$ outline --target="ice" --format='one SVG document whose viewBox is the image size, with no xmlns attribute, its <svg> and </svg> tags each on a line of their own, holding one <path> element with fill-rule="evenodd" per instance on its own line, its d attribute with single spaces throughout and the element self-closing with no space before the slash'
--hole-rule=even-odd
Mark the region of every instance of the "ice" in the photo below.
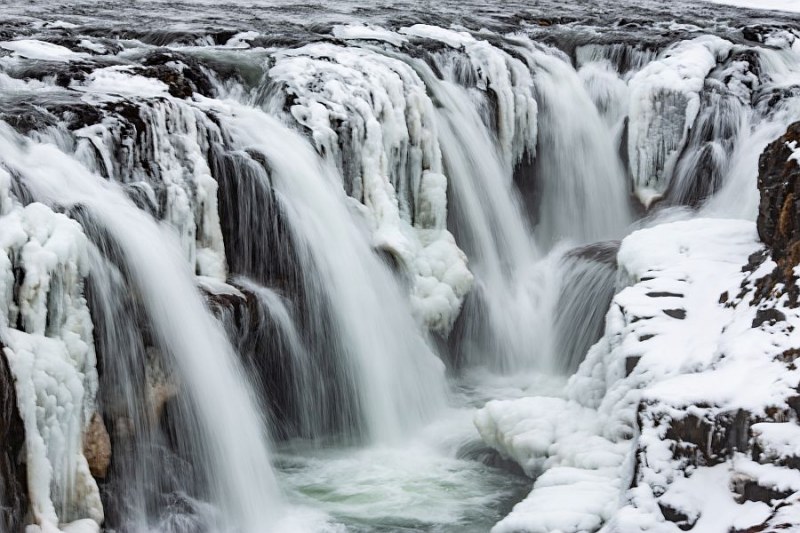
<svg viewBox="0 0 800 533">
<path fill-rule="evenodd" d="M 0 42 L 0 48 L 14 52 L 18 56 L 34 60 L 66 62 L 88 58 L 88 54 L 74 52 L 63 46 L 33 39 L 19 39 L 21 40 L 5 41 Z"/>
<path fill-rule="evenodd" d="M 226 42 L 225 46 L 235 48 L 249 48 L 250 46 L 249 40 L 250 41 L 260 36 L 260 33 L 255 31 L 247 31 L 238 33 L 232 37 Z"/>
<path fill-rule="evenodd" d="M 121 96 L 155 97 L 168 95 L 169 89 L 165 83 L 159 80 L 132 73 L 130 66 L 113 66 L 94 70 L 88 77 L 85 83 L 74 88 L 99 95 L 107 95 L 111 99 L 117 99 Z"/>
<path fill-rule="evenodd" d="M 629 80 L 630 99 L 629 108 L 628 152 L 630 168 L 634 181 L 636 194 L 644 205 L 648 206 L 665 192 L 689 131 L 700 109 L 700 94 L 706 77 L 719 60 L 727 56 L 733 46 L 730 42 L 714 36 L 703 36 L 687 41 L 682 41 L 661 53 L 657 59 L 649 63 Z"/>
<path fill-rule="evenodd" d="M 704 0 L 716 3 L 752 9 L 765 10 L 772 10 L 792 12 L 800 12 L 800 1 L 796 0 Z"/>
<path fill-rule="evenodd" d="M 145 192 L 150 204 L 154 205 L 158 215 L 176 231 L 188 262 L 194 266 L 197 274 L 224 280 L 228 275 L 217 201 L 218 184 L 211 174 L 207 157 L 208 143 L 221 139 L 220 129 L 207 116 L 180 100 L 170 98 L 136 106 L 137 117 L 150 126 L 151 136 L 148 143 L 130 143 L 125 136 L 126 127 L 131 125 L 114 118 L 109 118 L 100 123 L 82 128 L 74 132 L 78 139 L 75 154 L 86 166 L 107 174 L 113 179 Z M 156 199 L 155 189 L 165 190 L 166 198 L 163 207 Z M 138 155 L 118 161 L 116 155 L 120 149 Z M 110 96 L 116 93 L 114 87 L 104 87 Z M 160 81 L 146 79 L 162 85 Z"/>
<path fill-rule="evenodd" d="M 317 149 L 341 170 L 349 194 L 364 204 L 373 236 L 373 245 L 390 253 L 413 278 L 412 302 L 419 319 L 431 329 L 445 334 L 450 330 L 472 281 L 465 256 L 446 227 L 447 207 L 447 180 L 443 172 L 432 103 L 419 76 L 404 62 L 371 51 L 328 44 L 315 44 L 279 54 L 269 76 L 286 84 L 289 91 L 297 96 L 291 108 L 293 118 L 311 131 Z M 347 130 L 337 131 L 336 124 L 346 120 Z"/>
<path fill-rule="evenodd" d="M 59 523 L 82 519 L 97 531 L 103 520 L 103 511 L 98 489 L 83 455 L 83 433 L 94 411 L 98 381 L 90 315 L 83 293 L 83 279 L 87 272 L 87 241 L 79 224 L 39 203 L 22 206 L 9 196 L 10 179 L 4 171 L 0 171 L 0 316 L 0 339 L 14 379 L 19 411 L 25 430 L 27 479 L 34 521 L 45 530 L 57 531 Z M 22 279 L 15 280 L 14 268 L 22 272 Z M 85 531 L 93 531 L 87 524 Z M 10 329 L 18 324 L 21 329 Z"/>
<path fill-rule="evenodd" d="M 386 42 L 398 47 L 409 40 L 404 36 L 380 27 L 371 25 L 338 25 L 333 28 L 332 32 L 335 37 L 345 40 L 369 40 Z"/>
<path fill-rule="evenodd" d="M 462 31 L 457 31 L 430 25 L 418 24 L 401 29 L 399 33 L 409 36 L 439 41 L 453 48 L 460 48 L 477 42 L 469 33 Z"/>
</svg>

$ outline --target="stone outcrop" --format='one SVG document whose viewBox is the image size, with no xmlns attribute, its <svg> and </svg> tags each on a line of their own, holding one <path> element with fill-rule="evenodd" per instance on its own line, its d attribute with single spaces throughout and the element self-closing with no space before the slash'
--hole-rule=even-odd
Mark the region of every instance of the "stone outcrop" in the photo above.
<svg viewBox="0 0 800 533">
<path fill-rule="evenodd" d="M 770 248 L 772 257 L 786 266 L 792 266 L 800 263 L 800 121 L 791 125 L 783 136 L 771 143 L 762 154 L 759 161 L 759 170 L 758 185 L 761 196 L 757 224 L 760 239 Z"/>
</svg>

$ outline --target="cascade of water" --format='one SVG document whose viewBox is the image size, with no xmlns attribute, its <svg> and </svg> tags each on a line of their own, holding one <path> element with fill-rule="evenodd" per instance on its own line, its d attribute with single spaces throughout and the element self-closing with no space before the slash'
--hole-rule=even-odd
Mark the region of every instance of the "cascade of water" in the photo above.
<svg viewBox="0 0 800 533">
<path fill-rule="evenodd" d="M 404 57 L 416 70 L 439 105 L 436 124 L 446 173 L 449 179 L 450 225 L 460 246 L 464 248 L 470 259 L 470 267 L 476 278 L 475 286 L 450 337 L 455 340 L 455 355 L 467 365 L 487 366 L 502 372 L 512 372 L 534 366 L 536 359 L 535 346 L 543 346 L 537 325 L 542 296 L 542 286 L 534 280 L 533 271 L 540 256 L 514 190 L 510 165 L 485 122 L 471 92 L 453 80 L 439 79 L 425 62 Z M 450 68 L 455 76 L 458 69 Z"/>
<path fill-rule="evenodd" d="M 558 260 L 540 262 L 537 240 L 550 247 L 564 238 L 585 242 L 621 236 L 631 219 L 624 173 L 606 127 L 573 68 L 559 59 L 536 49 L 521 48 L 534 75 L 534 86 L 539 99 L 539 142 L 536 158 L 536 186 L 542 188 L 535 211 L 539 222 L 533 236 L 512 179 L 513 161 L 487 125 L 484 110 L 489 106 L 461 81 L 471 78 L 464 71 L 472 67 L 454 63 L 453 54 L 439 54 L 436 66 L 443 80 L 424 62 L 406 58 L 423 79 L 437 104 L 437 128 L 450 188 L 451 226 L 458 243 L 467 251 L 477 283 L 454 330 L 455 350 L 470 365 L 487 365 L 506 374 L 547 362 L 553 353 L 551 313 L 558 295 L 557 280 Z M 508 70 L 485 69 L 498 77 L 503 72 L 513 80 L 521 77 L 512 58 L 503 59 L 501 50 L 494 50 Z M 447 35 L 467 46 L 475 46 L 467 37 L 451 32 Z M 480 49 L 475 62 L 493 59 L 491 51 Z M 573 98 L 564 101 L 559 94 L 566 86 Z M 489 87 L 503 87 L 502 79 L 489 79 Z M 565 115 L 569 126 L 562 133 Z M 517 134 L 529 134 L 523 128 Z M 524 97 L 515 95 L 517 103 Z"/>
<path fill-rule="evenodd" d="M 312 314 L 316 307 L 332 307 L 329 348 L 336 352 L 338 342 L 343 347 L 340 355 L 348 361 L 349 379 L 354 382 L 365 436 L 372 441 L 387 442 L 400 438 L 406 430 L 417 426 L 444 405 L 444 380 L 443 367 L 423 337 L 395 278 L 371 248 L 366 225 L 358 222 L 360 215 L 342 189 L 342 178 L 332 166 L 324 164 L 307 141 L 272 117 L 254 109 L 230 103 L 228 109 L 217 109 L 225 114 L 226 128 L 236 143 L 263 156 L 262 187 L 273 188 L 293 241 L 297 260 L 296 268 L 307 293 Z"/>
<path fill-rule="evenodd" d="M 702 212 L 710 216 L 742 218 L 755 220 L 758 210 L 759 195 L 756 184 L 759 157 L 768 144 L 783 134 L 791 123 L 800 119 L 800 92 L 796 89 L 800 83 L 800 53 L 795 46 L 774 50 L 764 48 L 758 51 L 756 70 L 760 71 L 762 81 L 753 88 L 753 100 L 756 104 L 746 114 L 734 140 L 729 161 L 718 192 L 709 198 L 702 207 Z"/>
<path fill-rule="evenodd" d="M 272 412 L 273 434 L 277 437 L 292 437 L 296 435 L 319 438 L 339 430 L 333 423 L 339 416 L 353 411 L 341 395 L 352 389 L 350 384 L 340 384 L 345 390 L 334 396 L 335 401 L 329 402 L 326 381 L 335 381 L 329 367 L 319 362 L 308 348 L 298 325 L 295 309 L 291 301 L 274 289 L 264 287 L 245 277 L 238 277 L 233 281 L 240 291 L 233 295 L 240 307 L 232 309 L 222 306 L 220 310 L 230 338 L 243 358 L 254 370 L 253 374 L 258 377 L 258 389 L 263 399 L 263 404 Z M 339 426 L 348 427 L 349 423 L 341 422 Z"/>
<path fill-rule="evenodd" d="M 188 439 L 205 443 L 205 456 L 193 458 L 206 466 L 212 498 L 222 506 L 223 526 L 254 533 L 270 529 L 280 515 L 281 505 L 270 463 L 270 453 L 263 425 L 248 385 L 238 366 L 235 355 L 218 324 L 204 307 L 176 240 L 131 203 L 116 184 L 105 181 L 53 146 L 24 140 L 3 126 L 0 142 L 3 164 L 17 174 L 35 198 L 54 206 L 82 206 L 118 244 L 122 259 L 159 342 L 175 361 L 182 385 L 186 388 L 199 420 L 199 433 Z"/>
<path fill-rule="evenodd" d="M 608 125 L 604 122 L 577 73 L 569 64 L 555 55 L 529 45 L 519 48 L 525 55 L 534 78 L 539 110 L 539 146 L 534 168 L 535 181 L 540 189 L 538 204 L 535 208 L 538 221 L 535 231 L 538 242 L 547 248 L 560 240 L 567 239 L 581 244 L 622 237 L 633 218 L 629 197 L 626 176 L 613 141 L 614 136 Z"/>
</svg>

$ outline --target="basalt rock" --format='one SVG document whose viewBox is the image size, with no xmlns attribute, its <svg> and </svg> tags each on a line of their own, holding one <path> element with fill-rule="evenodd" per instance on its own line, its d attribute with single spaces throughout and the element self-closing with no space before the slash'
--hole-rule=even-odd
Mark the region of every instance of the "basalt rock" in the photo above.
<svg viewBox="0 0 800 533">
<path fill-rule="evenodd" d="M 761 155 L 759 162 L 758 186 L 761 197 L 757 221 L 758 234 L 761 240 L 767 245 L 770 256 L 777 264 L 772 272 L 757 282 L 757 297 L 753 303 L 768 299 L 779 288 L 788 295 L 790 303 L 797 304 L 800 298 L 794 267 L 800 264 L 800 157 L 794 154 L 800 154 L 800 121 L 789 126 L 785 134 L 770 144 Z"/>
<path fill-rule="evenodd" d="M 800 257 L 800 161 L 793 157 L 795 148 L 800 150 L 800 121 L 791 125 L 783 136 L 770 144 L 760 156 L 758 186 L 761 196 L 757 221 L 759 238 L 770 247 L 774 259 L 785 264 L 789 261 L 793 264 L 798 264 Z"/>
</svg>

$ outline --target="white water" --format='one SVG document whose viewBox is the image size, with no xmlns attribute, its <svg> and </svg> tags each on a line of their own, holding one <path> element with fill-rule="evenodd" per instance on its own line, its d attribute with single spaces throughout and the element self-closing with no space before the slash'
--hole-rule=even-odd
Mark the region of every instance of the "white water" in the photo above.
<svg viewBox="0 0 800 533">
<path fill-rule="evenodd" d="M 222 506 L 225 523 L 220 526 L 250 533 L 269 531 L 280 517 L 282 504 L 270 462 L 270 452 L 266 434 L 248 384 L 237 363 L 236 356 L 217 323 L 205 308 L 175 239 L 131 203 L 116 185 L 88 172 L 85 168 L 53 146 L 22 141 L 5 127 L 0 132 L 0 151 L 3 163 L 19 173 L 36 198 L 53 205 L 67 206 L 84 205 L 103 224 L 121 247 L 158 335 L 177 363 L 184 386 L 188 388 L 202 425 L 202 434 L 189 437 L 205 442 L 208 449 L 208 466 L 216 498 Z"/>
<path fill-rule="evenodd" d="M 457 213 L 453 227 L 460 245 L 467 250 L 476 279 L 473 299 L 463 312 L 458 355 L 469 365 L 487 366 L 508 375 L 532 368 L 557 369 L 552 320 L 559 293 L 559 269 L 564 239 L 578 244 L 621 237 L 632 220 L 622 165 L 612 142 L 613 134 L 601 118 L 576 72 L 559 58 L 535 49 L 521 48 L 528 60 L 539 101 L 539 144 L 536 160 L 536 184 L 524 184 L 542 187 L 538 206 L 526 206 L 539 214 L 536 229 L 531 230 L 512 177 L 511 160 L 483 121 L 474 94 L 452 80 L 439 78 L 422 62 L 411 61 L 439 105 L 437 127 L 450 188 L 452 209 Z M 553 250 L 545 256 L 540 245 Z M 524 176 L 530 182 L 535 176 Z M 570 98 L 562 98 L 565 90 Z"/>
<path fill-rule="evenodd" d="M 290 223 L 290 229 L 298 246 L 299 266 L 312 290 L 325 294 L 333 309 L 334 331 L 346 348 L 350 371 L 358 389 L 366 436 L 371 442 L 393 442 L 440 410 L 445 404 L 445 387 L 443 366 L 420 333 L 409 306 L 388 269 L 370 248 L 366 227 L 357 222 L 358 212 L 347 207 L 350 202 L 341 188 L 342 181 L 334 169 L 323 164 L 306 140 L 274 118 L 254 109 L 231 104 L 230 115 L 226 120 L 231 133 L 242 146 L 257 150 L 266 156 L 274 189 Z"/>
<path fill-rule="evenodd" d="M 541 314 L 543 285 L 533 275 L 540 255 L 522 212 L 519 200 L 514 191 L 510 168 L 504 162 L 495 144 L 465 89 L 451 82 L 438 80 L 430 75 L 424 79 L 442 106 L 438 111 L 438 126 L 443 156 L 450 181 L 452 207 L 460 216 L 456 224 L 460 240 L 472 261 L 471 268 L 476 277 L 476 289 L 486 309 L 475 310 L 476 316 L 467 317 L 464 335 L 467 340 L 462 347 L 462 355 L 470 365 L 487 364 L 502 372 L 515 372 L 535 365 L 537 355 L 533 347 L 546 345 L 542 340 Z M 487 354 L 493 354 L 487 362 Z"/>
<path fill-rule="evenodd" d="M 523 51 L 533 74 L 539 107 L 539 146 L 534 171 L 541 187 L 541 197 L 538 204 L 538 223 L 535 229 L 537 240 L 546 249 L 565 239 L 578 244 L 622 238 L 633 220 L 629 199 L 627 179 L 614 142 L 614 133 L 602 118 L 575 70 L 561 58 L 531 47 Z"/>
</svg>

